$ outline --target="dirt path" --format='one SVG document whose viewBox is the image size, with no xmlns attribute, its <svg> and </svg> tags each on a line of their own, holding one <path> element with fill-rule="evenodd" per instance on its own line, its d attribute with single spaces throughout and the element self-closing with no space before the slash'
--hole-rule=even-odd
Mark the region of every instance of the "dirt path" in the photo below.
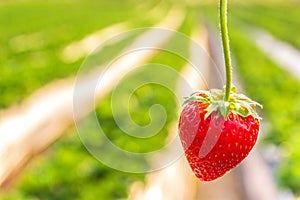
<svg viewBox="0 0 300 200">
<path fill-rule="evenodd" d="M 146 176 L 146 184 L 135 182 L 131 187 L 128 200 L 147 200 L 154 199 L 159 200 L 170 199 L 174 200 L 193 199 L 197 199 L 198 189 L 198 183 L 196 179 L 189 168 L 188 164 L 183 156 L 181 158 L 171 165 L 161 170 L 150 173 Z M 208 58 L 191 45 L 190 49 L 191 55 L 190 62 L 197 66 L 192 66 L 188 64 L 184 67 L 181 73 L 190 86 L 194 90 L 206 89 L 207 85 L 204 77 L 209 77 L 209 62 Z M 190 88 L 186 88 L 186 82 L 183 80 L 179 80 L 177 90 L 177 96 L 182 97 L 187 96 L 191 93 Z M 203 47 L 207 45 L 204 31 L 200 32 L 199 29 L 192 34 L 192 39 L 197 42 L 201 42 Z M 172 137 L 177 134 L 177 121 L 171 124 L 169 131 L 169 137 Z M 197 69 L 201 71 L 203 77 L 201 77 L 197 71 Z M 171 183 L 177 183 L 175 184 L 169 184 Z"/>
<path fill-rule="evenodd" d="M 281 41 L 277 39 L 269 33 L 263 30 L 257 28 L 253 28 L 254 30 L 252 35 L 253 35 L 252 39 L 256 42 L 257 46 L 271 58 L 286 70 L 290 72 L 293 75 L 300 79 L 300 69 L 299 65 L 300 61 L 300 51 L 291 45 L 285 42 Z"/>
<path fill-rule="evenodd" d="M 97 48 L 102 42 L 107 40 L 117 33 L 120 33 L 129 30 L 130 24 L 127 22 L 123 22 L 121 23 L 115 24 L 108 27 L 95 32 L 89 35 L 78 41 L 75 41 L 63 48 L 62 52 L 59 53 L 61 60 L 65 62 L 66 63 L 73 63 L 84 57 L 88 56 L 91 52 Z"/>
</svg>

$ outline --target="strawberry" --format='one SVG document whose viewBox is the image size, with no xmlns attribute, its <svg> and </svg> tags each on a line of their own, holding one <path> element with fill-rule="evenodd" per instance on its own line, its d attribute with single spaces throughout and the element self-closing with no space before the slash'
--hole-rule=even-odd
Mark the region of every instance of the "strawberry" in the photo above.
<svg viewBox="0 0 300 200">
<path fill-rule="evenodd" d="M 260 118 L 254 109 L 255 105 L 262 106 L 244 95 L 235 93 L 235 87 L 230 94 L 230 99 L 224 102 L 225 89 L 221 90 L 215 89 L 208 91 L 200 91 L 193 94 L 186 100 L 185 105 L 181 113 L 179 123 L 179 133 L 181 141 L 185 154 L 190 166 L 196 177 L 203 181 L 209 181 L 214 180 L 222 176 L 236 166 L 247 157 L 257 140 L 260 122 Z"/>
</svg>

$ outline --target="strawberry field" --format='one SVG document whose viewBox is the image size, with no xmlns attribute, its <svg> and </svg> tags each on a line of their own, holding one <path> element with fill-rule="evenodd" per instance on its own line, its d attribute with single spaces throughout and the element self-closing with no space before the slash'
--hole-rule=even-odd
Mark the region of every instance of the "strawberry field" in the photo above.
<svg viewBox="0 0 300 200">
<path fill-rule="evenodd" d="M 47 83 L 54 80 L 68 77 L 71 75 L 75 75 L 83 61 L 84 57 L 79 57 L 79 60 L 69 61 L 65 61 L 63 54 L 63 49 L 73 42 L 77 41 L 94 32 L 113 24 L 130 19 L 130 28 L 134 28 L 142 26 L 151 26 L 159 20 L 155 18 L 149 19 L 138 19 L 134 16 L 140 15 L 144 11 L 140 10 L 131 10 L 135 2 L 129 2 L 123 5 L 121 10 L 117 2 L 114 1 L 110 3 L 105 2 L 91 1 L 87 3 L 80 1 L 73 3 L 67 1 L 55 2 L 18 1 L 2 3 L 0 8 L 1 12 L 0 16 L 1 24 L 1 63 L 2 68 L 1 73 L 1 108 L 5 108 L 15 103 L 18 103 L 36 89 Z M 148 3 L 145 8 L 154 6 L 155 4 Z M 167 12 L 162 12 L 160 17 L 164 16 Z M 6 86 L 13 86 L 14 90 L 12 90 Z"/>
<path fill-rule="evenodd" d="M 25 1 L 9 1 L 0 3 L 0 30 L 0 111 L 4 111 L 23 102 L 26 98 L 40 88 L 54 81 L 75 77 L 87 54 L 70 61 L 63 53 L 67 46 L 82 40 L 89 35 L 118 23 L 127 23 L 121 32 L 137 28 L 155 26 L 163 20 L 176 5 L 183 11 L 185 17 L 177 30 L 191 38 L 195 29 L 202 29 L 203 22 L 218 34 L 218 24 L 217 1 L 205 4 L 198 4 L 193 1 L 188 1 L 185 6 L 177 2 L 148 1 L 144 2 L 128 1 L 120 3 L 119 1 L 59 1 L 43 2 L 27 0 Z M 260 49 L 254 41 L 252 30 L 260 29 L 266 31 L 277 39 L 300 51 L 300 36 L 298 32 L 300 25 L 299 3 L 291 2 L 263 4 L 253 3 L 229 3 L 229 31 L 235 77 L 242 86 L 245 93 L 265 107 L 257 112 L 263 117 L 262 128 L 256 149 L 262 154 L 280 194 L 286 192 L 295 198 L 300 196 L 300 123 L 300 80 L 283 66 Z M 110 168 L 92 157 L 81 141 L 75 126 L 69 126 L 63 135 L 31 160 L 22 172 L 6 187 L 0 191 L 0 197 L 7 200 L 18 199 L 128 199 L 131 193 L 132 184 L 137 183 L 147 184 L 146 173 L 126 173 Z M 166 117 L 165 124 L 156 135 L 145 140 L 124 134 L 115 120 L 111 102 L 112 95 L 111 91 L 97 103 L 95 113 L 107 137 L 121 149 L 141 153 L 150 152 L 163 147 L 173 124 L 178 120 L 180 105 L 173 92 L 169 89 L 153 83 L 139 87 L 133 93 L 128 102 L 130 115 L 134 123 L 144 127 L 152 121 L 150 107 L 155 104 L 161 105 L 165 110 Z M 146 71 L 129 76 L 121 89 L 120 96 L 126 100 L 127 94 L 135 83 L 154 76 L 163 79 L 175 88 L 177 83 L 173 76 L 161 72 L 154 75 Z M 159 52 L 148 60 L 149 63 L 157 63 L 168 66 L 181 73 L 188 62 L 181 57 L 168 52 Z M 171 41 L 165 45 L 180 48 L 190 56 L 188 43 Z M 121 49 L 105 49 L 108 56 Z M 133 40 L 123 45 L 129 47 Z M 112 162 L 126 163 L 120 159 Z M 121 106 L 127 102 L 120 101 Z"/>
</svg>

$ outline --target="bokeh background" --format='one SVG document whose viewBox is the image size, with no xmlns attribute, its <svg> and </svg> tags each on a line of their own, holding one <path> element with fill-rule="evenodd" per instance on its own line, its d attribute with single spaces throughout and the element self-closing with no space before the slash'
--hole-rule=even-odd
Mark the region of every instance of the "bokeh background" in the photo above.
<svg viewBox="0 0 300 200">
<path fill-rule="evenodd" d="M 18 114 L 27 98 L 49 84 L 75 77 L 89 51 L 96 44 L 100 44 L 101 40 L 92 41 L 87 51 L 83 45 L 76 49 L 76 45 L 91 35 L 114 25 L 122 23 L 122 27 L 103 37 L 102 41 L 123 31 L 136 28 L 157 26 L 174 7 L 184 13 L 184 19 L 176 31 L 191 37 L 195 29 L 206 26 L 218 33 L 218 0 L 161 1 L 157 0 L 141 1 L 128 0 L 124 1 L 112 0 L 59 0 L 44 1 L 32 0 L 5 0 L 0 2 L 0 116 L 2 121 L 9 116 Z M 260 138 L 256 148 L 262 158 L 276 188 L 277 199 L 300 199 L 300 81 L 298 72 L 300 55 L 300 2 L 295 0 L 275 1 L 229 1 L 229 32 L 236 78 L 247 95 L 264 105 L 264 109 L 259 111 L 264 118 Z M 40 152 L 31 152 L 28 161 L 1 187 L 0 196 L 4 200 L 67 199 L 129 199 L 134 183 L 147 184 L 147 174 L 134 174 L 117 171 L 103 164 L 90 155 L 78 137 L 76 128 L 70 124 L 67 129 Z M 163 147 L 168 134 L 170 125 L 174 124 L 178 118 L 180 106 L 172 93 L 162 86 L 149 84 L 137 89 L 130 101 L 130 112 L 133 120 L 140 125 L 148 125 L 151 121 L 148 111 L 151 105 L 160 104 L 165 108 L 167 115 L 166 123 L 159 133 L 148 140 L 135 139 L 124 135 L 114 121 L 111 108 L 111 97 L 107 94 L 96 107 L 97 116 L 109 138 L 119 147 L 128 151 L 143 152 L 151 151 Z M 177 56 L 162 52 L 151 58 L 151 62 L 163 64 L 180 71 L 187 62 Z M 13 134 L 14 129 L 9 129 L 13 132 L 0 132 L 1 138 L 7 135 Z M 7 162 L 6 157 L 1 157 L 0 166 Z M 290 62 L 282 62 L 281 56 L 286 56 Z M 188 44 L 176 44 L 187 50 Z M 20 151 L 24 151 L 21 146 L 13 146 Z M 277 54 L 269 50 L 277 50 Z M 206 199 L 200 195 L 198 199 Z M 261 165 L 257 165 L 258 171 Z"/>
</svg>

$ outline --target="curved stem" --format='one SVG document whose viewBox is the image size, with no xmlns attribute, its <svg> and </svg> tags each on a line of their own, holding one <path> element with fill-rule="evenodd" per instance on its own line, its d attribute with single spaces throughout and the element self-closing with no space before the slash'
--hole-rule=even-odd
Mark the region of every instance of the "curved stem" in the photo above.
<svg viewBox="0 0 300 200">
<path fill-rule="evenodd" d="M 223 100 L 227 101 L 229 100 L 231 87 L 232 81 L 232 70 L 230 54 L 229 38 L 228 34 L 227 21 L 227 0 L 220 0 L 220 9 L 219 7 L 220 26 L 222 42 L 224 57 L 226 72 L 226 88 L 225 99 Z"/>
</svg>

